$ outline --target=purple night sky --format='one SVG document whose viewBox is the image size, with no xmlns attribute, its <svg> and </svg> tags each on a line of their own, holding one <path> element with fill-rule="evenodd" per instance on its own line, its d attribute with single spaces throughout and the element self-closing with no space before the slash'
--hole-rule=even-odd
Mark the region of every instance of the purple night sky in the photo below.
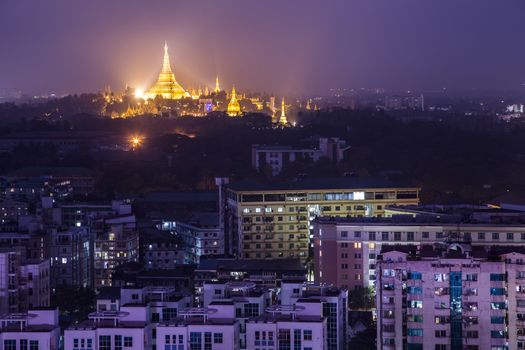
<svg viewBox="0 0 525 350">
<path fill-rule="evenodd" d="M 161 67 L 164 40 L 168 40 L 173 69 L 178 80 L 186 87 L 208 84 L 213 87 L 215 75 L 219 74 L 224 88 L 234 84 L 241 89 L 300 94 L 321 93 L 332 87 L 380 87 L 396 89 L 435 89 L 443 86 L 460 89 L 518 89 L 525 81 L 525 0 L 232 0 L 145 1 L 125 0 L 49 0 L 2 0 L 0 4 L 0 88 L 18 88 L 30 93 L 62 93 L 99 91 L 106 85 L 118 90 L 127 84 L 144 88 L 155 79 Z"/>
</svg>

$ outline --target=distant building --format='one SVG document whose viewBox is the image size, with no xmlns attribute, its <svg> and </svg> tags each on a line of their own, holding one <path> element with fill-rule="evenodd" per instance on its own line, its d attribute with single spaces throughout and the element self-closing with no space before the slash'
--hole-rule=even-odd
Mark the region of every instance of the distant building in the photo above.
<svg viewBox="0 0 525 350">
<path fill-rule="evenodd" d="M 525 345 L 525 255 L 522 247 L 483 247 L 452 243 L 448 245 L 398 247 L 387 247 L 382 251 L 377 263 L 377 349 L 477 349 L 481 350 L 508 349 L 522 349 Z"/>
<path fill-rule="evenodd" d="M 282 172 L 283 168 L 288 164 L 302 160 L 304 161 L 309 160 L 315 162 L 319 161 L 321 158 L 325 158 L 334 163 L 338 163 L 344 159 L 344 152 L 350 148 L 345 141 L 338 138 L 319 138 L 319 148 L 295 148 L 291 146 L 279 146 L 257 145 L 252 145 L 252 167 L 258 171 L 262 171 L 265 167 L 269 167 L 273 176 L 275 176 Z"/>
<path fill-rule="evenodd" d="M 4 249 L 0 251 L 0 314 L 17 313 L 25 312 L 29 309 L 37 307 L 46 307 L 50 305 L 50 270 L 49 261 L 38 260 L 38 261 L 25 259 L 19 250 L 13 248 L 9 249 Z"/>
<path fill-rule="evenodd" d="M 116 267 L 124 263 L 138 261 L 139 257 L 139 235 L 136 226 L 136 219 L 134 215 L 128 215 L 109 218 L 98 219 L 95 223 L 94 233 L 95 237 L 94 252 L 94 286 L 97 288 L 105 286 L 111 286 L 112 280 L 112 275 Z"/>
<path fill-rule="evenodd" d="M 424 97 L 421 93 L 421 95 L 415 95 L 393 96 L 385 96 L 385 110 L 416 110 L 425 111 Z"/>
<path fill-rule="evenodd" d="M 140 246 L 140 261 L 146 269 L 172 269 L 181 264 L 188 263 L 192 263 L 193 259 L 190 259 L 193 255 L 186 250 L 186 246 L 181 238 L 169 232 L 157 230 L 155 227 L 151 229 L 141 229 Z"/>
<path fill-rule="evenodd" d="M 29 214 L 28 207 L 28 203 L 24 201 L 19 201 L 11 199 L 12 200 L 6 200 L 0 201 L 0 224 L 14 223 L 18 223 L 18 218 L 21 216 L 25 216 Z"/>
<path fill-rule="evenodd" d="M 50 234 L 51 238 L 49 248 L 50 259 L 51 263 L 51 287 L 55 288 L 66 285 L 85 288 L 92 287 L 93 282 L 92 275 L 92 264 L 93 258 L 91 254 L 92 250 L 92 242 L 89 230 L 85 227 L 72 227 L 63 231 L 53 229 Z"/>
<path fill-rule="evenodd" d="M 340 177 L 342 178 L 304 179 L 295 181 L 273 183 L 240 182 L 227 185 L 225 191 L 226 205 L 224 209 L 225 225 L 225 241 L 229 243 L 237 256 L 249 259 L 268 259 L 299 258 L 304 262 L 308 258 L 310 240 L 313 236 L 313 219 L 318 216 L 361 216 L 365 217 L 384 216 L 386 206 L 394 204 L 402 205 L 419 204 L 419 188 L 396 183 L 383 178 L 370 178 Z"/>
<path fill-rule="evenodd" d="M 163 219 L 161 224 L 157 226 L 164 231 L 169 231 L 176 235 L 182 241 L 187 257 L 186 263 L 198 263 L 202 256 L 221 256 L 225 254 L 224 245 L 224 235 L 219 224 L 219 215 L 215 212 L 194 212 L 185 219 Z"/>
</svg>

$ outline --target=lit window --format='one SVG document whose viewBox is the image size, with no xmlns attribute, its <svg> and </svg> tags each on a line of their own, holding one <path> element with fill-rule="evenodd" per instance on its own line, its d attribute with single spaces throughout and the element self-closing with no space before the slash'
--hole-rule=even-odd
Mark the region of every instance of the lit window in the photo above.
<svg viewBox="0 0 525 350">
<path fill-rule="evenodd" d="M 361 248 L 361 242 L 355 242 L 354 244 L 354 248 Z"/>
<path fill-rule="evenodd" d="M 356 200 L 364 200 L 365 198 L 365 193 L 363 192 L 353 192 L 353 199 Z"/>
<path fill-rule="evenodd" d="M 62 258 L 62 264 L 67 264 L 67 258 L 63 257 L 65 258 Z"/>
</svg>

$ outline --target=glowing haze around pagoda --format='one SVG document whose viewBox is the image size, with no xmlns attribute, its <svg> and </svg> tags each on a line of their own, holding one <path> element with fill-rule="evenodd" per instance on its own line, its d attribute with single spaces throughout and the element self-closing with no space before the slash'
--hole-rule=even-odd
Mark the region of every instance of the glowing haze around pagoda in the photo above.
<svg viewBox="0 0 525 350">
<path fill-rule="evenodd" d="M 183 87 L 177 82 L 171 68 L 168 52 L 168 46 L 165 42 L 164 51 L 164 57 L 162 70 L 159 75 L 157 82 L 144 94 L 144 98 L 149 99 L 153 99 L 157 96 L 161 96 L 165 99 L 180 99 L 186 97 L 190 97 L 189 93 L 185 91 Z"/>
</svg>

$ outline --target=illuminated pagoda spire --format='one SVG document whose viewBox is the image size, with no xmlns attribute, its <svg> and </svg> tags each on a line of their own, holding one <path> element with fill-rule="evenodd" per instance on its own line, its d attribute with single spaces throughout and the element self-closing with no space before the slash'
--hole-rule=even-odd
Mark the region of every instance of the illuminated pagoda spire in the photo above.
<svg viewBox="0 0 525 350">
<path fill-rule="evenodd" d="M 220 88 L 219 82 L 219 78 L 220 77 L 216 76 L 216 79 L 214 92 L 217 93 L 221 91 Z"/>
<path fill-rule="evenodd" d="M 189 95 L 176 80 L 171 68 L 168 51 L 168 47 L 167 42 L 165 42 L 164 49 L 164 54 L 162 70 L 159 75 L 157 82 L 144 94 L 145 98 L 154 98 L 157 96 L 161 96 L 166 99 L 179 99 L 190 96 Z"/>
<path fill-rule="evenodd" d="M 307 110 L 311 110 L 311 108 L 310 99 L 308 99 L 306 104 L 306 108 Z"/>
<path fill-rule="evenodd" d="M 240 105 L 237 99 L 237 97 L 235 87 L 232 88 L 232 89 L 230 101 L 228 104 L 227 109 L 227 114 L 230 116 L 239 116 L 241 112 Z"/>
<path fill-rule="evenodd" d="M 281 104 L 281 115 L 279 121 L 280 124 L 285 125 L 288 123 L 285 111 L 285 100 L 283 96 Z"/>
<path fill-rule="evenodd" d="M 205 96 L 209 96 L 210 95 L 210 91 L 208 86 L 206 86 L 205 89 L 204 94 Z"/>
</svg>

